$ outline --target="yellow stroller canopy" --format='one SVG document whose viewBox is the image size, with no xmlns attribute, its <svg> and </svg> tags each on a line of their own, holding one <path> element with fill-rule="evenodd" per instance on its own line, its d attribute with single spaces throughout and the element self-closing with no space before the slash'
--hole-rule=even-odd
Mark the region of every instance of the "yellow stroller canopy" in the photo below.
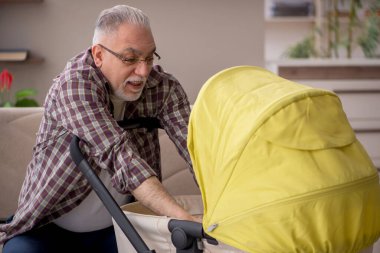
<svg viewBox="0 0 380 253">
<path fill-rule="evenodd" d="M 258 253 L 303 252 L 323 252 L 344 253 L 357 252 L 376 241 L 380 234 L 380 192 L 378 175 L 366 152 L 356 138 L 343 110 L 339 98 L 332 92 L 304 86 L 279 77 L 268 71 L 257 67 L 243 66 L 228 69 L 216 74 L 208 80 L 202 88 L 192 110 L 189 126 L 188 145 L 196 177 L 201 190 L 204 208 L 203 227 L 209 235 L 225 243 L 245 251 Z"/>
</svg>

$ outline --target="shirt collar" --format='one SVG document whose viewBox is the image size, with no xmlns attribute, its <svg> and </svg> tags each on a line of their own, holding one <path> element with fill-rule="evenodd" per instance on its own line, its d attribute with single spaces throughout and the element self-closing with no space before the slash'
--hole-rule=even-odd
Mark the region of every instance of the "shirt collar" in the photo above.
<svg viewBox="0 0 380 253">
<path fill-rule="evenodd" d="M 92 51 L 90 46 L 86 51 L 85 56 L 85 60 L 87 64 L 91 66 L 94 70 L 96 74 L 96 75 L 100 80 L 103 83 L 108 83 L 108 81 L 107 79 L 101 71 L 96 65 L 92 55 Z"/>
<path fill-rule="evenodd" d="M 162 74 L 161 76 L 160 72 L 163 72 L 163 70 L 161 66 L 157 65 L 154 65 L 148 77 L 146 85 L 146 88 L 153 88 L 157 86 L 162 80 Z"/>
</svg>

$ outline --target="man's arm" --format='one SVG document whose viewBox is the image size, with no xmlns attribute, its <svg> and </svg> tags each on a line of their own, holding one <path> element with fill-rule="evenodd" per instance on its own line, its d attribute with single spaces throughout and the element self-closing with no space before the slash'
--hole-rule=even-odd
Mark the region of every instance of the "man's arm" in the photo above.
<svg viewBox="0 0 380 253">
<path fill-rule="evenodd" d="M 196 221 L 198 222 L 200 221 L 193 217 L 178 204 L 174 199 L 166 190 L 156 177 L 150 177 L 134 190 L 133 189 L 132 193 L 142 204 L 150 209 L 159 215 L 163 215 L 184 220 Z"/>
</svg>

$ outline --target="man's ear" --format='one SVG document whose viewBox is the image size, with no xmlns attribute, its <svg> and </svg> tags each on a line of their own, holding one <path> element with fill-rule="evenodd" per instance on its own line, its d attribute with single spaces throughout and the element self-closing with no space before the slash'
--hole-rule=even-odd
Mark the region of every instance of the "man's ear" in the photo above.
<svg viewBox="0 0 380 253">
<path fill-rule="evenodd" d="M 103 53 L 102 48 L 98 45 L 93 45 L 92 48 L 92 55 L 96 66 L 99 68 L 102 66 L 103 58 Z"/>
</svg>

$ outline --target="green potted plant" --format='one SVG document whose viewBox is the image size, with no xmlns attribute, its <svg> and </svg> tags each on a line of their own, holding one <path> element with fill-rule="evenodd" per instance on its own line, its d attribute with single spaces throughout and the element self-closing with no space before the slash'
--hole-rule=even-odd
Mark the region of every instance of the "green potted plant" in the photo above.
<svg viewBox="0 0 380 253">
<path fill-rule="evenodd" d="M 314 45 L 314 41 L 313 36 L 309 36 L 292 46 L 285 52 L 285 56 L 289 57 L 290 58 L 308 58 L 315 57 L 316 53 Z"/>
<path fill-rule="evenodd" d="M 31 97 L 36 96 L 37 92 L 35 89 L 29 88 L 22 89 L 17 91 L 14 95 L 14 100 L 13 102 L 10 98 L 10 92 L 13 80 L 13 75 L 6 69 L 4 69 L 0 74 L 0 107 L 38 107 L 39 105 L 37 101 Z"/>
<path fill-rule="evenodd" d="M 376 52 L 377 48 L 380 43 L 380 0 L 374 0 L 371 5 L 368 14 L 368 20 L 366 26 L 366 28 L 362 36 L 358 38 L 358 43 L 360 46 L 363 52 L 366 57 L 371 58 L 377 57 Z"/>
<path fill-rule="evenodd" d="M 284 54 L 290 58 L 308 58 L 312 57 L 335 58 L 340 58 L 339 49 L 344 47 L 346 51 L 346 58 L 352 58 L 352 52 L 355 46 L 360 46 L 366 58 L 380 57 L 377 55 L 380 42 L 380 0 L 371 0 L 363 4 L 363 0 L 326 0 L 324 3 L 326 16 L 318 16 L 319 19 L 327 20 L 324 22 L 316 22 L 313 33 L 315 36 L 308 36 L 297 44 L 290 47 Z M 364 17 L 360 16 L 361 11 L 369 6 L 368 14 Z"/>
</svg>

